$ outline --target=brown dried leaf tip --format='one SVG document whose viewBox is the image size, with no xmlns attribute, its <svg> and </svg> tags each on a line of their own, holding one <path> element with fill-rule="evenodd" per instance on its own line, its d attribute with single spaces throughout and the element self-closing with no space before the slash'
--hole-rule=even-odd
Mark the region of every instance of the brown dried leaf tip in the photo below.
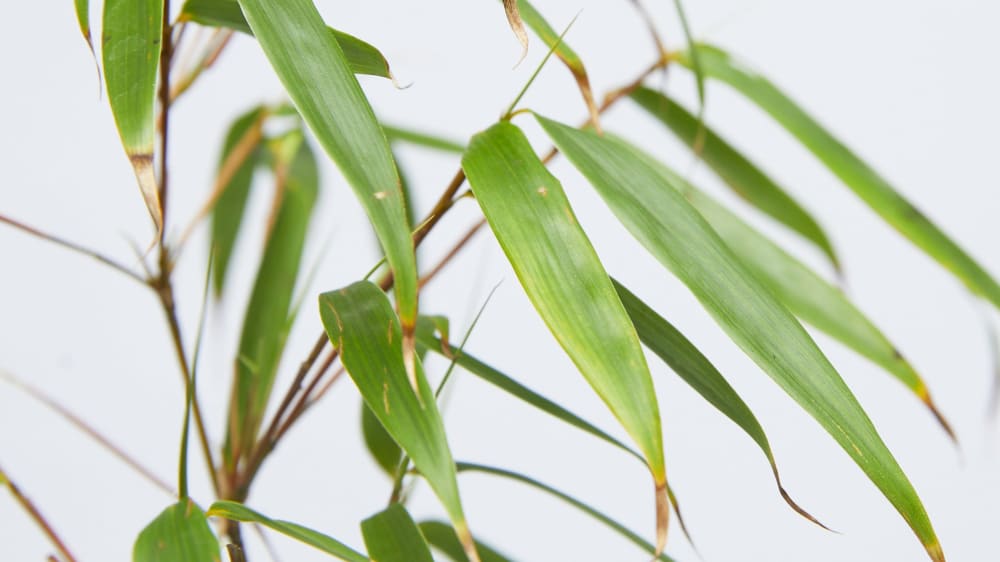
<svg viewBox="0 0 1000 562">
<path fill-rule="evenodd" d="M 509 25 L 517 38 L 522 47 L 522 53 L 515 67 L 519 65 L 526 57 L 528 52 L 528 37 L 525 25 L 520 15 L 517 0 L 503 0 L 504 7 Z"/>
</svg>

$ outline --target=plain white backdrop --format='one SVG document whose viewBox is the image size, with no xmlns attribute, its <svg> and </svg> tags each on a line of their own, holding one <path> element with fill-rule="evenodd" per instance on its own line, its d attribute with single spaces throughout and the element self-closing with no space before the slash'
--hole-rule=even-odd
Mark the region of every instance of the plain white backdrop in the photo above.
<svg viewBox="0 0 1000 562">
<path fill-rule="evenodd" d="M 728 47 L 761 69 L 862 155 L 993 273 L 1000 276 L 998 240 L 1000 91 L 994 56 L 1000 49 L 1000 6 L 986 0 L 805 2 L 712 0 L 686 3 L 697 36 Z M 1000 504 L 1000 458 L 995 423 L 986 416 L 992 369 L 984 318 L 997 315 L 889 228 L 776 125 L 725 87 L 710 84 L 707 120 L 776 177 L 826 225 L 846 267 L 848 293 L 913 361 L 958 432 L 962 449 L 956 451 L 913 397 L 881 370 L 819 334 L 818 340 L 871 416 L 916 487 L 953 562 L 996 560 Z M 668 470 L 704 561 L 907 561 L 924 559 L 921 547 L 900 517 L 831 439 L 725 338 L 686 290 L 632 241 L 577 173 L 559 160 L 554 166 L 606 266 L 685 332 L 723 372 L 756 412 L 770 437 L 786 486 L 801 505 L 842 534 L 824 532 L 791 512 L 777 495 L 766 461 L 751 441 L 655 360 L 651 361 L 663 411 Z M 145 289 L 98 264 L 3 226 L 0 237 L 0 367 L 41 387 L 167 480 L 174 482 L 183 391 L 157 304 Z M 128 240 L 149 242 L 148 220 L 69 2 L 19 2 L 0 21 L 0 212 L 134 264 Z M 522 66 L 510 69 L 520 53 L 496 0 L 320 2 L 326 21 L 380 46 L 406 90 L 395 90 L 386 80 L 362 79 L 376 111 L 388 121 L 466 139 L 495 120 L 545 53 L 539 40 Z M 172 501 L 58 417 L 10 386 L 0 386 L 0 463 L 41 508 L 82 561 L 127 560 L 137 531 Z M 445 414 L 455 458 L 517 469 L 571 492 L 652 539 L 653 513 L 647 473 L 638 463 L 459 372 Z M 265 466 L 247 503 L 276 518 L 291 518 L 360 547 L 358 522 L 383 506 L 391 485 L 368 457 L 360 438 L 358 393 L 346 379 L 294 429 Z M 425 312 L 448 314 L 460 334 L 494 283 L 503 282 L 469 342 L 470 351 L 614 434 L 622 433 L 537 319 L 491 235 L 485 232 L 421 300 Z M 176 235 L 208 193 L 223 132 L 233 117 L 256 103 L 282 100 L 281 88 L 253 40 L 239 35 L 219 63 L 176 107 L 172 115 L 170 233 Z M 645 560 L 648 556 L 582 514 L 514 483 L 472 474 L 459 479 L 473 532 L 520 560 Z M 536 5 L 558 29 L 583 10 L 566 40 L 582 55 L 598 93 L 628 81 L 654 57 L 645 29 L 624 0 L 537 1 Z M 211 306 L 199 391 L 214 440 L 220 438 L 236 340 L 265 219 L 268 185 L 257 188 L 226 301 Z M 334 167 L 324 162 L 322 195 L 306 263 L 321 263 L 311 294 L 339 287 L 363 276 L 378 254 L 352 195 Z M 654 151 L 721 197 L 826 275 L 830 271 L 811 249 L 738 202 L 657 125 L 625 101 L 607 116 L 605 125 Z M 53 549 L 7 495 L 0 493 L 0 560 L 42 560 Z M 553 61 L 530 92 L 524 104 L 556 118 L 576 123 L 585 114 L 568 73 Z M 401 151 L 401 165 L 415 183 L 417 208 L 424 213 L 456 170 L 457 159 L 414 148 Z M 205 229 L 199 230 L 177 271 L 184 336 L 192 341 L 205 262 Z M 278 389 L 282 389 L 321 328 L 309 304 L 291 336 Z M 420 256 L 431 264 L 478 215 L 467 201 L 428 240 Z M 674 47 L 683 44 L 671 2 L 649 2 L 651 12 Z M 275 536 L 283 561 L 325 559 L 309 548 Z M 205 506 L 212 500 L 197 451 L 192 449 L 193 494 Z M 679 68 L 665 79 L 670 91 L 691 102 L 695 86 Z M 417 517 L 442 517 L 433 496 L 420 488 L 411 507 Z M 667 550 L 681 561 L 699 559 L 674 525 Z M 532 122 L 522 121 L 540 150 L 547 146 Z"/>
</svg>

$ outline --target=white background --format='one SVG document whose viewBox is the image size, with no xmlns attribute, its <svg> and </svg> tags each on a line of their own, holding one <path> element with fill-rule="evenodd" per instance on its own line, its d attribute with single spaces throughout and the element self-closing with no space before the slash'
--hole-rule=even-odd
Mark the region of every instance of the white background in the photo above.
<svg viewBox="0 0 1000 562">
<path fill-rule="evenodd" d="M 869 161 L 994 274 L 999 276 L 997 171 L 999 6 L 991 1 L 863 1 L 819 2 L 714 0 L 687 4 L 696 35 L 730 48 L 763 70 Z M 865 407 L 920 493 L 951 561 L 994 560 L 1000 512 L 1000 467 L 994 423 L 986 418 L 991 368 L 982 303 L 889 228 L 775 124 L 723 86 L 710 85 L 708 120 L 789 188 L 825 224 L 846 265 L 849 294 L 913 361 L 960 435 L 958 453 L 914 398 L 878 368 L 824 337 L 816 336 Z M 651 361 L 663 411 L 668 469 L 704 561 L 906 561 L 923 559 L 921 547 L 902 520 L 832 440 L 725 338 L 684 288 L 634 244 L 578 174 L 560 160 L 554 166 L 610 272 L 624 279 L 704 350 L 754 409 L 770 437 L 789 492 L 812 513 L 843 534 L 826 533 L 792 513 L 777 495 L 765 460 L 752 442 L 655 360 Z M 163 477 L 174 483 L 182 401 L 181 385 L 157 303 L 142 287 L 94 262 L 0 226 L 0 367 L 46 390 Z M 68 1 L 13 3 L 0 21 L 0 212 L 135 264 L 128 241 L 149 242 L 148 220 Z M 535 39 L 528 61 L 511 71 L 519 52 L 496 1 L 367 2 L 318 2 L 328 22 L 379 45 L 408 89 L 396 90 L 385 80 L 363 79 L 374 106 L 386 120 L 466 139 L 495 120 L 545 52 Z M 10 386 L 0 386 L 0 463 L 38 504 L 81 560 L 127 560 L 136 533 L 171 500 L 57 417 Z M 585 499 L 651 539 L 653 512 L 647 472 L 632 459 L 531 409 L 461 372 L 445 414 L 455 457 L 521 470 Z M 361 547 L 358 522 L 383 506 L 391 486 L 364 451 L 357 425 L 359 398 L 346 379 L 291 432 L 261 473 L 248 503 L 271 516 L 296 520 Z M 491 235 L 485 233 L 424 296 L 424 311 L 449 314 L 460 334 L 492 285 L 503 281 L 469 344 L 470 351 L 606 429 L 623 434 L 535 316 Z M 281 100 L 281 89 L 255 43 L 241 35 L 215 68 L 176 107 L 172 121 L 170 233 L 176 236 L 208 192 L 224 129 L 233 117 L 256 103 Z M 645 560 L 648 556 L 585 516 L 517 484 L 472 474 L 460 480 L 470 523 L 480 537 L 522 560 Z M 628 81 L 653 59 L 652 46 L 626 1 L 537 1 L 557 29 L 583 9 L 568 39 L 587 63 L 598 93 Z M 211 307 L 200 390 L 214 440 L 220 437 L 243 304 L 253 275 L 269 187 L 262 183 L 257 190 L 227 301 Z M 377 254 L 352 195 L 332 165 L 323 164 L 323 192 L 306 264 L 317 262 L 324 239 L 332 240 L 310 294 L 344 285 L 364 275 Z M 604 124 L 656 152 L 744 211 L 676 142 L 626 101 L 608 115 Z M 0 560 L 40 560 L 53 549 L 6 495 L 0 495 Z M 524 101 L 531 108 L 571 123 L 585 115 L 568 73 L 553 61 Z M 402 152 L 401 164 L 416 183 L 418 207 L 425 212 L 455 171 L 457 160 L 413 148 Z M 179 266 L 180 304 L 187 340 L 193 339 L 207 244 L 201 229 Z M 321 328 L 310 304 L 293 332 L 278 388 L 282 389 Z M 477 216 L 467 201 L 430 238 L 420 255 L 431 264 Z M 747 216 L 825 274 L 829 270 L 812 249 L 750 210 Z M 683 43 L 670 2 L 648 2 L 671 45 Z M 212 500 L 197 451 L 192 448 L 193 495 L 206 506 Z M 317 552 L 276 536 L 284 561 L 323 559 Z M 679 68 L 668 77 L 668 89 L 690 102 L 694 83 Z M 435 499 L 422 488 L 411 506 L 416 515 L 441 517 Z M 668 550 L 682 560 L 698 559 L 674 525 Z M 532 122 L 522 120 L 540 149 L 546 147 Z"/>
</svg>

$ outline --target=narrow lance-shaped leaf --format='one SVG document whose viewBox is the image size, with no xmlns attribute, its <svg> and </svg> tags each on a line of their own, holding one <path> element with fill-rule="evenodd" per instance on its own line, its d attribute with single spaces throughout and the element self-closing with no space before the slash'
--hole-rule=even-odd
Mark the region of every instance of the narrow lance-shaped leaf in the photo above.
<svg viewBox="0 0 1000 562">
<path fill-rule="evenodd" d="M 461 154 L 465 152 L 465 146 L 455 141 L 438 136 L 419 131 L 397 126 L 389 125 L 383 123 L 382 127 L 389 141 L 393 143 L 402 142 L 408 143 L 440 151 Z"/>
<path fill-rule="evenodd" d="M 386 139 L 360 86 L 349 67 L 342 48 L 326 27 L 312 0 L 288 0 L 281 2 L 262 0 L 239 0 L 243 12 L 260 45 L 302 116 L 324 148 L 337 164 L 358 197 L 377 234 L 394 275 L 394 291 L 404 338 L 402 351 L 411 383 L 415 387 L 415 365 L 413 334 L 417 313 L 417 275 L 413 244 L 398 173 Z"/>
<path fill-rule="evenodd" d="M 839 271 L 839 262 L 829 239 L 817 221 L 793 198 L 773 180 L 716 133 L 674 101 L 652 89 L 641 87 L 631 94 L 632 99 L 664 124 L 681 140 L 697 151 L 700 158 L 738 195 L 760 210 L 816 245 L 830 260 Z"/>
<path fill-rule="evenodd" d="M 518 61 L 518 65 L 527 55 L 528 49 L 528 38 L 524 23 L 521 17 L 518 4 L 518 0 L 502 0 L 508 22 L 511 28 L 522 47 L 522 53 Z"/>
<path fill-rule="evenodd" d="M 178 21 L 190 21 L 208 26 L 226 28 L 252 35 L 254 34 L 245 18 L 237 0 L 188 0 L 183 7 Z M 386 78 L 394 80 L 388 61 L 380 51 L 370 44 L 352 35 L 329 27 L 342 49 L 351 69 L 356 73 Z"/>
<path fill-rule="evenodd" d="M 369 562 L 368 556 L 358 552 L 334 538 L 297 524 L 285 521 L 272 519 L 239 503 L 228 501 L 216 501 L 207 512 L 209 516 L 220 517 L 234 521 L 259 524 L 343 560 L 350 562 Z"/>
<path fill-rule="evenodd" d="M 581 58 L 560 36 L 534 7 L 526 0 L 516 0 L 523 20 L 539 37 L 549 48 L 555 48 L 555 53 L 570 71 L 576 81 L 588 110 L 592 124 L 600 130 L 599 112 L 595 101 L 588 74 Z"/>
<path fill-rule="evenodd" d="M 162 36 L 163 0 L 105 0 L 102 24 L 102 52 L 105 78 L 108 98 L 125 151 L 131 162 L 145 203 L 154 223 L 158 239 L 163 227 L 163 215 L 153 163 L 155 128 L 155 95 Z"/>
<path fill-rule="evenodd" d="M 898 192 L 881 176 L 767 79 L 719 48 L 702 44 L 696 50 L 706 76 L 723 81 L 738 91 L 766 112 L 792 134 L 884 220 L 957 277 L 974 293 L 988 300 L 1000 309 L 1000 287 L 985 269 Z M 688 54 L 679 58 L 681 64 L 690 65 L 692 60 Z"/>
<path fill-rule="evenodd" d="M 938 539 L 917 494 L 859 403 L 822 352 L 788 310 L 754 277 L 697 212 L 656 168 L 649 165 L 636 148 L 619 141 L 578 130 L 538 116 L 539 122 L 569 160 L 584 174 L 627 229 L 662 263 L 684 282 L 715 320 L 750 357 L 827 430 L 901 514 L 936 562 L 944 559 Z"/>
<path fill-rule="evenodd" d="M 517 481 L 544 492 L 557 498 L 592 517 L 634 544 L 646 552 L 654 555 L 654 560 L 669 562 L 673 559 L 660 552 L 654 545 L 643 539 L 636 533 L 617 521 L 607 516 L 599 510 L 572 496 L 539 481 L 519 473 L 505 469 L 473 463 L 459 462 L 457 466 L 459 472 L 478 472 Z"/>
<path fill-rule="evenodd" d="M 439 521 L 422 521 L 417 525 L 425 539 L 430 546 L 446 555 L 454 562 L 469 562 L 455 533 L 454 529 L 446 523 Z M 496 550 L 480 541 L 476 541 L 477 548 L 482 562 L 512 562 L 512 559 L 500 553 Z"/>
<path fill-rule="evenodd" d="M 414 364 L 419 395 L 410 388 L 401 353 L 401 331 L 399 323 L 385 294 L 374 284 L 363 280 L 340 290 L 323 293 L 319 299 L 320 312 L 325 329 L 335 347 L 339 349 L 342 362 L 368 406 L 384 427 L 411 459 L 416 467 L 424 476 L 442 503 L 457 531 L 470 558 L 478 560 L 473 542 L 461 504 L 455 473 L 455 467 L 446 438 L 443 422 L 419 360 Z"/>
<path fill-rule="evenodd" d="M 928 408 L 951 438 L 955 438 L 951 427 L 935 406 L 926 384 L 911 365 L 887 338 L 842 292 L 707 195 L 661 164 L 651 161 L 650 165 L 655 167 L 677 187 L 756 277 L 795 315 L 829 335 L 886 370 L 915 394 Z"/>
<path fill-rule="evenodd" d="M 784 488 L 768 438 L 751 410 L 717 369 L 682 333 L 619 282 L 614 280 L 616 289 L 643 343 L 666 363 L 683 380 L 718 410 L 739 426 L 758 446 L 766 456 L 781 496 L 792 509 L 807 519 L 822 527 L 827 528 L 797 504 Z"/>
<path fill-rule="evenodd" d="M 133 547 L 133 562 L 219 562 L 219 544 L 208 523 L 205 513 L 191 500 L 183 500 L 167 508 L 140 533 Z"/>
<path fill-rule="evenodd" d="M 311 216 L 318 193 L 319 180 L 316 160 L 301 131 L 294 131 L 276 142 L 273 154 L 276 182 L 276 212 L 272 219 L 258 272 L 244 318 L 234 382 L 233 408 L 230 413 L 230 433 L 227 440 L 227 461 L 234 461 L 242 454 L 247 453 L 255 440 L 269 399 L 288 332 L 294 292 Z"/>
<path fill-rule="evenodd" d="M 408 512 L 401 504 L 396 503 L 391 505 L 385 510 L 363 521 L 361 526 L 370 559 L 380 562 L 434 562 L 429 548 L 420 530 Z"/>
<path fill-rule="evenodd" d="M 90 11 L 89 0 L 74 0 L 75 11 L 78 23 L 81 33 L 93 55 L 95 52 L 94 46 L 91 34 L 90 18 L 89 9 Z"/>
<path fill-rule="evenodd" d="M 476 198 L 530 300 L 553 334 L 586 379 L 620 422 L 642 452 L 654 478 L 657 509 L 657 544 L 661 551 L 665 540 L 669 503 L 666 493 L 666 476 L 659 410 L 651 376 L 636 333 L 592 245 L 576 219 L 560 184 L 543 165 L 520 130 L 512 124 L 503 122 L 474 137 L 462 163 Z"/>
</svg>

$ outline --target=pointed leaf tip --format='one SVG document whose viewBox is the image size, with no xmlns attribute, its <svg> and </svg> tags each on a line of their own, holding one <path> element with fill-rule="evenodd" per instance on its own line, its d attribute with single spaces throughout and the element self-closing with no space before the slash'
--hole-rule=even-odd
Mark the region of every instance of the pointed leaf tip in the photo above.
<svg viewBox="0 0 1000 562">
<path fill-rule="evenodd" d="M 521 17 L 517 0 L 503 0 L 503 3 L 508 22 L 511 28 L 522 47 L 522 53 L 515 67 L 521 63 L 526 58 L 528 51 L 528 38 L 524 23 Z"/>
<path fill-rule="evenodd" d="M 670 504 L 668 489 L 665 481 L 656 485 L 656 545 L 654 555 L 654 561 L 662 554 L 665 548 L 669 526 Z"/>
</svg>

